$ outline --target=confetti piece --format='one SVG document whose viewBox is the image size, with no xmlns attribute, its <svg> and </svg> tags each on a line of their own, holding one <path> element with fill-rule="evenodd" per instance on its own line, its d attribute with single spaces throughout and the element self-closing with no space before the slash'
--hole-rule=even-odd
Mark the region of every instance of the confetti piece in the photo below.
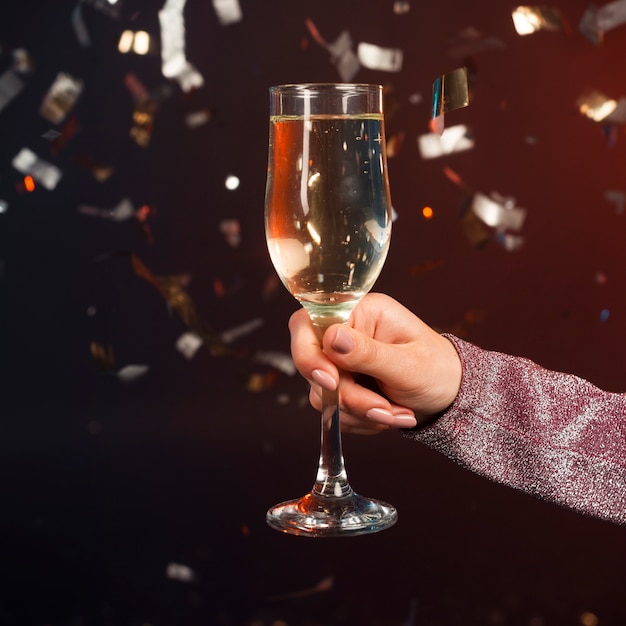
<svg viewBox="0 0 626 626">
<path fill-rule="evenodd" d="M 166 576 L 170 579 L 188 583 L 188 582 L 192 582 L 197 578 L 192 568 L 182 564 L 172 562 L 167 565 L 166 570 Z"/>
<path fill-rule="evenodd" d="M 124 77 L 124 84 L 131 94 L 135 103 L 148 99 L 148 91 L 136 74 L 129 72 Z"/>
<path fill-rule="evenodd" d="M 390 158 L 396 157 L 399 153 L 404 141 L 405 136 L 404 132 L 401 131 L 389 137 L 386 144 L 387 152 L 387 157 Z"/>
<path fill-rule="evenodd" d="M 468 106 L 470 101 L 469 95 L 468 74 L 466 66 L 451 71 L 434 80 L 432 91 L 433 95 L 432 112 L 431 118 L 433 122 L 430 129 L 437 134 L 442 135 L 444 128 L 444 114 Z"/>
<path fill-rule="evenodd" d="M 67 116 L 74 106 L 83 89 L 83 81 L 75 78 L 66 73 L 59 73 L 45 95 L 39 111 L 42 116 L 49 121 L 55 124 L 60 124 Z"/>
<path fill-rule="evenodd" d="M 565 30 L 565 25 L 560 10 L 554 7 L 542 6 L 517 6 L 512 13 L 512 18 L 516 32 L 520 35 L 526 35 L 531 34 L 540 30 L 555 31 L 560 31 Z"/>
<path fill-rule="evenodd" d="M 90 351 L 93 358 L 99 371 L 106 372 L 110 372 L 115 370 L 115 359 L 113 349 L 111 345 L 105 345 L 92 341 L 90 344 Z"/>
<path fill-rule="evenodd" d="M 277 374 L 276 370 L 271 372 L 262 374 L 260 373 L 254 373 L 249 376 L 245 384 L 246 390 L 255 393 L 259 393 L 268 390 L 275 384 L 277 378 Z"/>
<path fill-rule="evenodd" d="M 124 383 L 131 383 L 143 377 L 148 373 L 149 369 L 149 365 L 127 365 L 120 369 L 117 373 L 117 378 Z"/>
<path fill-rule="evenodd" d="M 520 250 L 524 244 L 524 238 L 520 236 L 509 233 L 503 232 L 498 232 L 496 235 L 496 241 L 506 250 L 510 252 L 514 252 Z"/>
<path fill-rule="evenodd" d="M 212 0 L 213 7 L 218 18 L 218 20 L 221 26 L 225 26 L 239 22 L 243 19 L 241 7 L 238 0 Z"/>
<path fill-rule="evenodd" d="M 444 74 L 433 82 L 433 101 L 432 118 L 468 106 L 470 101 L 469 99 L 468 76 L 467 67 L 461 67 Z"/>
<path fill-rule="evenodd" d="M 190 128 L 197 128 L 207 123 L 213 119 L 213 112 L 209 109 L 205 109 L 198 111 L 192 112 L 186 115 L 185 119 L 186 125 Z"/>
<path fill-rule="evenodd" d="M 12 69 L 17 72 L 23 74 L 29 74 L 34 71 L 35 65 L 30 53 L 25 48 L 15 48 L 12 53 L 13 61 Z"/>
<path fill-rule="evenodd" d="M 458 152 L 469 150 L 474 147 L 474 141 L 466 125 L 457 125 L 445 129 L 441 135 L 433 132 L 421 135 L 417 138 L 419 150 L 423 159 L 431 159 Z"/>
<path fill-rule="evenodd" d="M 0 112 L 20 93 L 24 86 L 23 82 L 12 69 L 7 69 L 0 77 Z"/>
<path fill-rule="evenodd" d="M 580 113 L 597 122 L 602 122 L 616 110 L 617 106 L 617 102 L 596 89 L 592 91 L 580 97 L 577 102 Z"/>
<path fill-rule="evenodd" d="M 405 14 L 409 12 L 411 7 L 409 2 L 405 0 L 395 0 L 393 7 L 393 12 L 397 15 L 401 15 Z"/>
<path fill-rule="evenodd" d="M 53 190 L 56 186 L 62 177 L 62 173 L 59 168 L 38 157 L 34 152 L 27 148 L 23 148 L 14 158 L 12 162 L 13 167 L 21 173 L 30 175 L 39 183 L 49 190 Z"/>
<path fill-rule="evenodd" d="M 449 56 L 456 59 L 466 59 L 471 56 L 475 56 L 491 50 L 501 50 L 506 49 L 505 43 L 501 40 L 495 37 L 485 37 L 476 29 L 470 26 L 457 34 L 451 42 L 453 46 L 448 53 Z"/>
<path fill-rule="evenodd" d="M 368 43 L 360 42 L 357 48 L 357 56 L 361 65 L 369 69 L 390 72 L 400 72 L 402 68 L 403 56 L 403 50 L 396 48 L 387 48 Z"/>
<path fill-rule="evenodd" d="M 297 370 L 290 355 L 285 353 L 274 351 L 257 351 L 253 357 L 253 362 L 270 365 L 276 369 L 291 376 L 295 375 Z"/>
<path fill-rule="evenodd" d="M 464 204 L 461 208 L 461 225 L 464 233 L 467 239 L 472 246 L 477 249 L 483 249 L 491 240 L 491 234 L 483 221 L 479 219 L 477 215 L 471 210 L 472 196 L 465 200 Z"/>
<path fill-rule="evenodd" d="M 190 360 L 194 357 L 197 351 L 204 343 L 201 337 L 195 333 L 191 332 L 186 332 L 178 338 L 175 345 L 177 350 L 186 358 Z"/>
<path fill-rule="evenodd" d="M 335 42 L 329 44 L 321 35 L 312 20 L 306 18 L 305 24 L 314 40 L 331 54 L 331 62 L 336 65 L 339 75 L 344 82 L 350 82 L 360 68 L 359 60 L 352 48 L 353 45 L 350 34 L 347 30 L 342 31 Z"/>
<path fill-rule="evenodd" d="M 353 45 L 349 31 L 342 31 L 336 41 L 326 46 L 331 55 L 331 61 L 336 67 L 342 81 L 347 82 L 351 81 L 358 72 L 360 68 L 360 62 L 351 45 Z"/>
<path fill-rule="evenodd" d="M 261 318 L 255 318 L 247 322 L 225 331 L 220 334 L 220 338 L 225 344 L 229 344 L 242 337 L 248 335 L 262 326 L 264 322 Z"/>
<path fill-rule="evenodd" d="M 179 278 L 175 276 L 158 276 L 153 274 L 137 255 L 131 254 L 131 263 L 136 275 L 150 283 L 156 288 L 168 304 L 176 313 L 187 327 L 201 338 L 213 356 L 223 355 L 229 352 L 221 340 L 199 315 L 191 298 L 184 288 Z"/>
<path fill-rule="evenodd" d="M 495 199 L 491 199 L 483 194 L 476 192 L 474 196 L 471 208 L 474 213 L 487 225 L 497 229 L 519 231 L 522 227 L 527 213 L 525 209 L 514 207 L 514 203 L 509 200 Z"/>
<path fill-rule="evenodd" d="M 161 30 L 161 44 L 162 72 L 165 77 L 175 79 L 185 93 L 204 85 L 204 79 L 192 64 L 187 61 L 185 54 L 185 41 L 184 8 L 187 0 L 166 0 L 165 4 L 158 14 Z"/>
<path fill-rule="evenodd" d="M 130 30 L 126 30 L 122 32 L 118 41 L 118 52 L 125 54 L 131 52 L 140 55 L 146 55 L 150 51 L 151 45 L 150 34 L 144 31 L 138 31 L 134 32 Z"/>
<path fill-rule="evenodd" d="M 596 17 L 597 26 L 602 33 L 604 33 L 625 23 L 626 23 L 626 0 L 618 0 L 604 5 L 597 10 Z"/>
<path fill-rule="evenodd" d="M 128 198 L 124 198 L 112 209 L 103 209 L 86 205 L 79 205 L 78 212 L 83 215 L 107 219 L 118 222 L 125 221 L 131 218 L 135 215 L 135 211 L 133 203 Z"/>
<path fill-rule="evenodd" d="M 91 39 L 82 14 L 82 2 L 77 2 L 72 12 L 71 23 L 78 42 L 83 48 L 89 48 L 91 45 Z"/>
</svg>

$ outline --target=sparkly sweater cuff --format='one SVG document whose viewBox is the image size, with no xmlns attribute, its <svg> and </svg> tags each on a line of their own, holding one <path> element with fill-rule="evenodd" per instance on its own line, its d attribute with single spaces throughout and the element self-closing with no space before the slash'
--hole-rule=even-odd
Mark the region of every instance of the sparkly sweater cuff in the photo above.
<svg viewBox="0 0 626 626">
<path fill-rule="evenodd" d="M 407 436 L 436 449 L 461 465 L 490 479 L 584 513 L 619 523 L 626 523 L 626 396 L 603 391 L 577 376 L 547 370 L 527 359 L 481 349 L 452 335 L 445 335 L 457 349 L 463 366 L 462 385 L 452 406 L 429 425 L 406 432 Z"/>
</svg>

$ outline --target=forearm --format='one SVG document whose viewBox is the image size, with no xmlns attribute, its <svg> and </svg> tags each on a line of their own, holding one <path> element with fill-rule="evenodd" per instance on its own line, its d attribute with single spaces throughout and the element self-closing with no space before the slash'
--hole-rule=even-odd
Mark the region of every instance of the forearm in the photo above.
<svg viewBox="0 0 626 626">
<path fill-rule="evenodd" d="M 483 350 L 452 336 L 447 336 L 459 352 L 463 366 L 463 377 L 460 391 L 453 405 L 431 425 L 409 431 L 407 435 L 439 451 L 469 469 L 496 481 L 591 515 L 626 524 L 626 396 L 603 391 L 576 376 L 549 371 L 525 359 Z"/>
</svg>

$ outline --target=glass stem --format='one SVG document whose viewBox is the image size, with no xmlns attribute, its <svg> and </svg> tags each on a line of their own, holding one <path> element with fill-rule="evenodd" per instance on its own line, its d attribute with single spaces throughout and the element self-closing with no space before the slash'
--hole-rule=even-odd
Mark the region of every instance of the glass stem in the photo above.
<svg viewBox="0 0 626 626">
<path fill-rule="evenodd" d="M 321 440 L 320 454 L 316 479 L 313 489 L 314 494 L 321 497 L 340 498 L 350 496 L 353 492 L 348 480 L 342 450 L 339 401 L 339 384 L 334 391 L 322 389 Z M 320 340 L 324 331 L 323 327 L 316 327 Z"/>
</svg>

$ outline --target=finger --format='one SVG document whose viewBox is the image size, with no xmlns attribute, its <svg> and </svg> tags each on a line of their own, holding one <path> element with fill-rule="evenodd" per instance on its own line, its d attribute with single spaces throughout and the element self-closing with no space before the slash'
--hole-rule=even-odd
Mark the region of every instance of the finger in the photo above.
<svg viewBox="0 0 626 626">
<path fill-rule="evenodd" d="M 347 376 L 342 384 L 340 398 L 340 413 L 342 417 L 342 430 L 345 425 L 351 427 L 351 432 L 357 427 L 366 430 L 380 430 L 413 428 L 418 424 L 414 412 L 406 407 L 390 403 L 384 398 L 357 384 Z M 323 407 L 322 390 L 314 384 L 310 389 L 309 400 L 312 407 L 321 412 Z"/>
<path fill-rule="evenodd" d="M 289 327 L 291 342 L 291 354 L 295 365 L 299 372 L 312 384 L 317 383 L 331 390 L 336 388 L 339 378 L 339 374 L 336 367 L 323 352 L 318 337 L 307 313 L 304 309 L 300 309 L 290 316 Z"/>
</svg>

